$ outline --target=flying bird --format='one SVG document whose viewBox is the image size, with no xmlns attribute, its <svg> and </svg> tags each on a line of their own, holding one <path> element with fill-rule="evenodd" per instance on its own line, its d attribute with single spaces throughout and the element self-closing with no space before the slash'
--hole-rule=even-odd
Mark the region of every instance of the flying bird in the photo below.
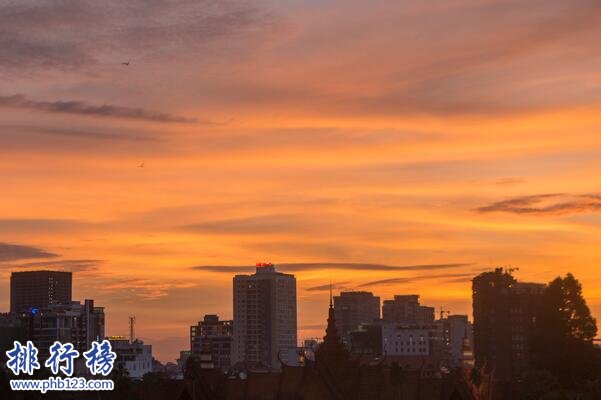
<svg viewBox="0 0 601 400">
<path fill-rule="evenodd" d="M 123 65 L 128 66 L 130 65 L 130 61 L 126 61 L 128 62 L 124 62 L 120 63 Z"/>
</svg>

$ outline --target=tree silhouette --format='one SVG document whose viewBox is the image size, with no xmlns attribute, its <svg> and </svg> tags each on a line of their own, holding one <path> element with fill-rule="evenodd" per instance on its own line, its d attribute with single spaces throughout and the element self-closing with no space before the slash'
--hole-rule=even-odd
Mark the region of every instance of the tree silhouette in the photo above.
<svg viewBox="0 0 601 400">
<path fill-rule="evenodd" d="M 395 388 L 395 398 L 401 399 L 402 393 L 402 386 L 404 378 L 403 370 L 401 366 L 397 362 L 393 362 L 390 366 L 390 381 L 391 385 Z"/>
<path fill-rule="evenodd" d="M 546 371 L 533 370 L 525 373 L 522 377 L 519 393 L 519 400 L 540 400 L 545 395 L 550 395 L 559 389 L 559 385 L 556 378 L 550 372 Z"/>
<path fill-rule="evenodd" d="M 113 380 L 115 386 L 114 391 L 109 393 L 115 398 L 118 399 L 123 399 L 134 400 L 139 399 L 138 393 L 136 392 L 129 375 L 129 373 L 123 364 L 124 363 L 118 363 L 112 371 L 108 377 Z"/>
<path fill-rule="evenodd" d="M 542 296 L 542 300 L 537 312 L 531 341 L 532 357 L 531 363 L 534 368 L 548 371 L 555 376 L 563 387 L 572 388 L 580 381 L 596 379 L 600 373 L 599 357 L 593 343 L 597 332 L 596 321 L 592 316 L 583 296 L 581 285 L 573 275 L 569 273 L 564 278 L 558 277 L 549 284 Z"/>
</svg>

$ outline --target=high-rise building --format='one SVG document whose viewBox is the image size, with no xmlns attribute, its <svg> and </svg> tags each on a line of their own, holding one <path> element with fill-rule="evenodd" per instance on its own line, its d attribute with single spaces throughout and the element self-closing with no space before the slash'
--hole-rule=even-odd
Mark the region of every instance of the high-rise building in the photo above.
<svg viewBox="0 0 601 400">
<path fill-rule="evenodd" d="M 419 302 L 419 295 L 395 295 L 393 300 L 384 300 L 382 308 L 382 319 L 387 322 L 392 322 L 404 324 L 433 324 L 435 311 L 433 307 L 421 306 Z"/>
<path fill-rule="evenodd" d="M 199 358 L 204 352 L 209 351 L 212 353 L 212 361 L 215 367 L 225 371 L 229 369 L 231 365 L 231 358 L 233 338 L 233 320 L 219 320 L 218 315 L 205 315 L 204 318 L 195 325 L 190 327 L 190 344 L 191 354 Z"/>
<path fill-rule="evenodd" d="M 341 292 L 339 296 L 334 296 L 333 300 L 337 329 L 343 343 L 350 344 L 350 333 L 358 328 L 362 324 L 371 323 L 380 318 L 380 297 L 374 296 L 372 292 L 360 291 L 354 292 L 351 291 L 347 292 Z"/>
<path fill-rule="evenodd" d="M 257 264 L 256 273 L 252 275 L 236 275 L 233 280 L 234 338 L 234 345 L 232 363 L 245 361 L 250 365 L 276 368 L 280 368 L 280 357 L 283 362 L 287 354 L 291 354 L 291 349 L 297 349 L 297 317 L 296 294 L 296 278 L 292 275 L 278 272 L 271 263 Z M 296 361 L 290 360 L 291 364 Z"/>
<path fill-rule="evenodd" d="M 71 272 L 52 271 L 28 271 L 24 272 L 12 272 L 10 282 L 11 287 L 10 298 L 11 302 L 10 309 L 12 313 L 28 312 L 32 308 L 42 309 L 47 307 L 52 304 L 69 304 L 72 300 L 72 276 Z"/>
<path fill-rule="evenodd" d="M 473 279 L 474 354 L 476 366 L 482 368 L 486 368 L 487 372 L 494 371 L 494 379 L 499 382 L 511 382 L 517 379 L 527 369 L 529 361 L 529 348 L 528 343 L 535 319 L 536 310 L 541 300 L 545 285 L 537 283 L 522 283 L 517 281 L 510 272 L 498 267 L 495 271 L 482 273 Z"/>
</svg>

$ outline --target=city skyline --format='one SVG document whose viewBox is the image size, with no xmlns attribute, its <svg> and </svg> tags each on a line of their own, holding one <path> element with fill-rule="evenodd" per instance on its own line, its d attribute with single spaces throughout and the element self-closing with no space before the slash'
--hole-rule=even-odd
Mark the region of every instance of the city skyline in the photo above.
<svg viewBox="0 0 601 400">
<path fill-rule="evenodd" d="M 570 271 L 581 281 L 593 316 L 601 317 L 601 218 L 601 75 L 600 71 L 601 9 L 593 0 L 558 1 L 469 0 L 412 2 L 310 1 L 228 1 L 211 3 L 188 1 L 110 2 L 75 1 L 37 5 L 30 1 L 1 3 L 0 8 L 0 311 L 9 311 L 10 272 L 44 269 L 74 271 L 72 299 L 93 299 L 107 309 L 107 335 L 127 335 L 129 316 L 135 313 L 140 336 L 162 361 L 173 361 L 189 342 L 188 329 L 206 314 L 217 314 L 224 320 L 233 319 L 231 277 L 253 272 L 255 262 L 272 262 L 297 278 L 299 338 L 324 336 L 329 287 L 370 291 L 385 301 L 397 294 L 420 294 L 421 303 L 472 317 L 471 277 L 497 266 L 515 267 L 519 281 L 547 282 Z"/>
<path fill-rule="evenodd" d="M 306 340 L 321 342 L 326 325 L 311 328 L 319 333 L 314 336 L 298 336 L 302 329 L 297 326 L 297 307 L 296 276 L 280 272 L 273 263 L 256 263 L 254 275 L 233 275 L 232 308 L 233 320 L 220 321 L 217 314 L 204 314 L 203 321 L 210 326 L 229 326 L 227 350 L 232 360 L 230 365 L 240 362 L 275 367 L 283 360 L 287 360 L 294 353 L 290 353 L 292 340 L 288 328 L 293 328 L 296 345 L 301 347 Z M 420 294 L 394 294 L 391 299 L 384 298 L 380 307 L 380 298 L 369 291 L 339 290 L 335 297 L 334 286 L 331 282 L 317 289 L 322 290 L 327 288 L 330 306 L 341 319 L 336 325 L 352 322 L 344 329 L 339 329 L 339 335 L 342 344 L 347 333 L 361 331 L 363 326 L 381 325 L 397 326 L 401 329 L 418 326 L 429 331 L 435 322 L 449 321 L 456 317 L 465 318 L 466 323 L 473 319 L 473 309 L 465 314 L 455 313 L 442 306 L 438 309 L 419 302 Z M 10 299 L 27 297 L 26 306 L 19 311 L 4 315 L 16 317 L 48 312 L 51 316 L 54 309 L 79 307 L 82 302 L 59 297 L 49 303 L 46 296 L 55 293 L 56 271 L 43 270 L 11 273 L 11 283 L 17 278 L 26 286 L 14 286 L 10 291 Z M 199 325 L 190 327 L 189 344 L 178 350 L 179 356 L 186 351 L 196 355 L 200 350 L 202 336 L 207 334 L 212 338 L 213 333 L 197 331 L 201 326 L 199 321 Z M 500 273 L 512 274 L 516 268 L 505 269 L 497 267 L 483 272 L 469 280 L 470 284 L 482 276 Z M 134 334 L 135 315 L 128 316 L 129 341 L 145 340 L 145 336 Z M 247 339 L 254 343 L 265 343 L 258 354 L 251 356 L 245 349 Z M 67 274 L 68 281 L 61 285 L 61 291 L 71 293 L 72 273 L 57 272 L 63 276 Z M 519 285 L 542 289 L 546 288 L 546 283 L 534 282 L 520 282 Z M 264 321 L 277 322 L 272 329 L 262 333 Z M 105 321 L 104 307 L 100 307 L 102 320 L 100 329 L 104 338 Z M 109 333 L 105 337 L 120 339 L 126 336 Z M 254 309 L 251 320 L 246 316 L 247 308 Z M 89 302 L 93 306 L 94 300 L 85 297 L 86 308 Z M 270 343 L 265 341 L 268 337 L 279 338 Z M 346 346 L 352 347 L 347 335 Z M 265 361 L 262 350 L 271 361 Z M 251 336 L 246 333 L 248 329 L 255 333 Z M 288 316 L 290 306 L 294 312 Z M 171 363 L 178 360 L 161 360 Z M 30 281 L 25 281 L 27 276 L 31 277 Z M 348 319 L 352 314 L 353 322 Z M 243 325 L 243 329 L 234 327 Z M 472 303 L 477 300 L 472 296 Z M 373 309 L 366 313 L 365 309 Z"/>
</svg>

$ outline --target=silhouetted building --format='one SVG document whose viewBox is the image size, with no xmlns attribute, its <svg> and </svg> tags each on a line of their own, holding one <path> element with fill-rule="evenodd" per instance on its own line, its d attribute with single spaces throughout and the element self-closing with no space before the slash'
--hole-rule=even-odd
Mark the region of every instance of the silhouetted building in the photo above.
<svg viewBox="0 0 601 400">
<path fill-rule="evenodd" d="M 301 349 L 301 353 L 305 358 L 305 360 L 309 360 L 314 361 L 315 359 L 315 354 L 320 344 L 320 340 L 317 338 L 310 338 L 303 341 L 303 345 Z"/>
<path fill-rule="evenodd" d="M 27 340 L 27 328 L 26 319 L 22 318 L 21 315 L 8 313 L 6 314 L 0 314 L 0 363 L 5 359 L 5 352 L 13 348 L 14 340 L 23 343 Z"/>
<path fill-rule="evenodd" d="M 127 338 L 122 336 L 112 336 L 107 338 L 111 344 L 113 350 L 116 354 L 115 366 L 121 366 L 127 371 L 130 378 L 135 379 L 142 379 L 145 374 L 152 372 L 152 347 L 137 339 L 132 342 Z"/>
<path fill-rule="evenodd" d="M 32 308 L 36 308 L 40 309 L 45 308 L 52 304 L 69 304 L 72 300 L 72 272 L 50 271 L 27 271 L 25 272 L 12 272 L 10 282 L 10 311 L 14 313 L 27 312 Z"/>
<path fill-rule="evenodd" d="M 459 366 L 467 370 L 471 370 L 475 364 L 475 359 L 474 357 L 472 341 L 466 336 L 465 336 L 463 341 L 461 358 L 460 361 Z"/>
<path fill-rule="evenodd" d="M 189 350 L 182 350 L 179 357 L 176 361 L 178 367 L 181 371 L 183 376 L 188 359 L 192 356 L 192 352 Z"/>
<path fill-rule="evenodd" d="M 234 305 L 234 345 L 232 363 L 245 361 L 251 365 L 262 366 L 269 368 L 280 368 L 279 358 L 284 354 L 289 354 L 290 349 L 297 349 L 297 317 L 296 294 L 296 280 L 293 275 L 277 272 L 272 264 L 259 264 L 256 269 L 256 273 L 252 275 L 238 275 L 233 278 Z"/>
<path fill-rule="evenodd" d="M 350 332 L 358 329 L 361 324 L 366 323 L 370 323 L 380 319 L 380 297 L 374 296 L 372 292 L 359 291 L 355 292 L 341 292 L 339 296 L 334 296 L 333 301 L 337 328 L 341 338 L 344 343 L 350 343 Z"/>
<path fill-rule="evenodd" d="M 462 365 L 465 356 L 464 353 L 466 344 L 469 344 L 471 352 L 471 343 L 473 343 L 473 329 L 472 325 L 469 321 L 467 315 L 450 315 L 446 318 L 442 318 L 436 321 L 437 330 L 436 339 L 441 340 L 442 350 L 446 358 L 446 363 L 451 367 L 458 367 Z"/>
<path fill-rule="evenodd" d="M 382 318 L 384 321 L 405 324 L 430 324 L 434 323 L 434 317 L 435 311 L 433 307 L 421 306 L 419 302 L 419 295 L 395 295 L 393 300 L 384 300 L 382 308 Z"/>
<path fill-rule="evenodd" d="M 227 320 L 220 321 L 218 315 L 205 315 L 203 320 L 199 321 L 197 325 L 190 327 L 190 344 L 191 354 L 200 358 L 202 352 L 210 351 L 212 355 L 212 362 L 216 368 L 226 371 L 230 368 L 231 364 L 232 347 L 233 339 L 233 320 Z"/>
<path fill-rule="evenodd" d="M 350 332 L 350 338 L 351 348 L 353 353 L 375 357 L 381 356 L 383 354 L 382 333 L 382 324 L 378 322 L 366 324 L 361 324 L 358 329 Z"/>
<path fill-rule="evenodd" d="M 300 365 L 292 366 L 284 362 L 280 370 L 255 369 L 248 367 L 226 378 L 223 374 L 215 374 L 216 369 L 211 368 L 210 358 L 205 359 L 205 369 L 196 363 L 180 385 L 180 390 L 171 389 L 164 392 L 163 398 L 174 398 L 180 400 L 213 400 L 217 399 L 238 400 L 258 399 L 265 400 L 286 400 L 295 399 L 318 400 L 388 400 L 403 399 L 436 400 L 446 399 L 461 400 L 473 399 L 463 376 L 444 369 L 437 358 L 429 356 L 415 357 L 377 357 L 352 355 L 338 336 L 333 305 L 330 301 L 326 334 L 316 351 L 315 360 L 306 360 Z M 163 391 L 162 384 L 155 390 Z"/>
<path fill-rule="evenodd" d="M 95 307 L 93 300 L 86 299 L 84 303 L 74 302 L 67 304 L 53 304 L 24 316 L 27 321 L 28 329 L 28 338 L 39 348 L 39 358 L 46 359 L 49 355 L 49 347 L 56 341 L 63 343 L 72 343 L 75 349 L 82 353 L 90 349 L 93 341 L 104 341 L 104 334 L 105 320 L 103 307 Z"/>
<path fill-rule="evenodd" d="M 484 272 L 473 279 L 473 293 L 474 341 L 475 363 L 477 367 L 485 368 L 486 372 L 494 371 L 493 378 L 498 382 L 508 382 L 517 379 L 528 366 L 529 358 L 529 351 L 528 342 L 533 327 L 536 309 L 546 285 L 535 283 L 519 283 L 509 272 L 497 267 L 493 272 Z"/>
</svg>

